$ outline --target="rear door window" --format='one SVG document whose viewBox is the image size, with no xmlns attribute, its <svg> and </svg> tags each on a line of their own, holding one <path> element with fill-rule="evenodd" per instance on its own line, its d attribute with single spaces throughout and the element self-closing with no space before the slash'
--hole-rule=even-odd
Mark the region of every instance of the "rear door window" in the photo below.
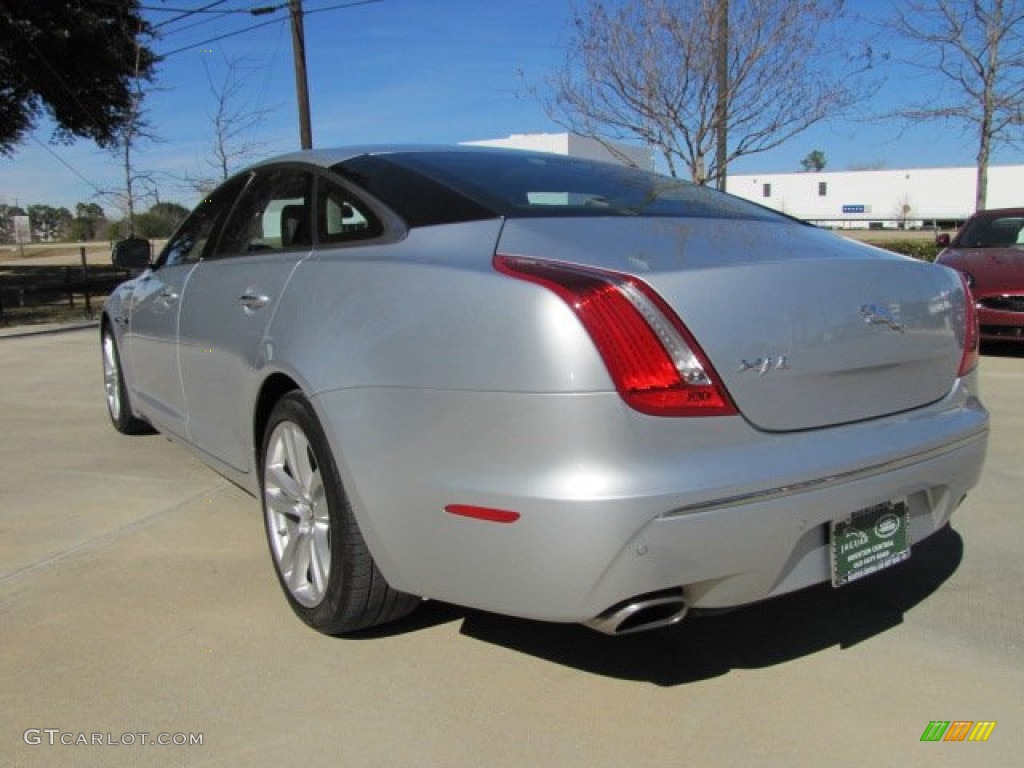
<svg viewBox="0 0 1024 768">
<path fill-rule="evenodd" d="M 311 250 L 313 241 L 312 176 L 310 172 L 291 169 L 258 170 L 252 182 L 240 197 L 225 226 L 213 256 L 218 257 L 291 250 Z"/>
</svg>

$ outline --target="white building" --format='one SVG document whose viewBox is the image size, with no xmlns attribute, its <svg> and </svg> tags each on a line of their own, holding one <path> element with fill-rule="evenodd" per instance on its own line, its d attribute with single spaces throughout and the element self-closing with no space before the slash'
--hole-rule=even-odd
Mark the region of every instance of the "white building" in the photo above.
<svg viewBox="0 0 1024 768">
<path fill-rule="evenodd" d="M 619 144 L 614 144 L 615 153 L 596 140 L 569 133 L 531 133 L 529 134 L 513 134 L 506 138 L 461 142 L 467 145 L 501 147 L 546 152 L 555 154 L 628 164 L 649 170 L 654 168 L 653 152 L 649 149 Z"/>
<path fill-rule="evenodd" d="M 976 176 L 975 167 L 956 167 L 873 171 L 774 173 L 728 176 L 727 192 L 799 218 L 838 228 L 875 228 L 932 226 L 935 222 L 948 225 L 961 222 L 974 211 Z M 990 166 L 986 204 L 988 208 L 1017 207 L 1024 206 L 1024 165 Z"/>
</svg>

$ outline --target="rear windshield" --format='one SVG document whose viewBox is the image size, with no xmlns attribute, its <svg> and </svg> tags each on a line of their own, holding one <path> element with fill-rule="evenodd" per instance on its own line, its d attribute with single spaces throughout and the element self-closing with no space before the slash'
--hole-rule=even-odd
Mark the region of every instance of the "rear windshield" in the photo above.
<svg viewBox="0 0 1024 768">
<path fill-rule="evenodd" d="M 957 238 L 957 245 L 961 247 L 978 248 L 989 248 L 1008 247 L 1016 245 L 1024 245 L 1024 217 L 1020 216 L 979 216 L 968 221 L 963 230 Z"/>
<path fill-rule="evenodd" d="M 680 180 L 615 164 L 566 157 L 525 152 L 493 152 L 480 151 L 406 153 L 388 156 L 391 161 L 417 171 L 461 192 L 500 214 L 511 217 L 645 216 L 773 220 L 784 220 L 780 216 L 755 204 Z"/>
</svg>

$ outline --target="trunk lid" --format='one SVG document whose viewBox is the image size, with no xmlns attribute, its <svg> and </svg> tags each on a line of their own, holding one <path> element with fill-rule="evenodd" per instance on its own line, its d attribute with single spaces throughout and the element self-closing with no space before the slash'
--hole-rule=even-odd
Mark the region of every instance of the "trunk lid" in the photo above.
<svg viewBox="0 0 1024 768">
<path fill-rule="evenodd" d="M 797 223 L 736 220 L 591 218 L 587 219 L 516 219 L 507 221 L 499 243 L 498 253 L 559 260 L 627 273 L 643 279 L 669 303 L 699 343 L 744 417 L 758 428 L 769 431 L 803 430 L 875 418 L 919 407 L 943 398 L 954 384 L 962 351 L 963 293 L 954 271 L 858 244 Z"/>
</svg>

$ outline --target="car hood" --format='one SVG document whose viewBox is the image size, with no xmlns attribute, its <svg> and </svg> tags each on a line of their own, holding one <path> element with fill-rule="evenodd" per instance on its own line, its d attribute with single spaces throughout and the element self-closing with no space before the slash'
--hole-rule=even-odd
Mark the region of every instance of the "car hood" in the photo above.
<svg viewBox="0 0 1024 768">
<path fill-rule="evenodd" d="M 964 272 L 970 273 L 974 279 L 973 289 L 976 295 L 991 293 L 1024 293 L 1024 248 L 1014 247 L 1006 248 L 970 248 L 966 249 L 948 248 L 939 255 L 937 261 L 942 264 Z"/>
<path fill-rule="evenodd" d="M 644 280 L 671 305 L 706 353 L 742 414 L 754 425 L 768 431 L 803 430 L 868 419 L 912 409 L 942 399 L 954 385 L 962 353 L 964 298 L 959 278 L 950 270 L 865 246 L 798 223 L 737 220 L 624 219 L 527 220 L 509 220 L 501 236 L 498 252 L 568 261 L 631 274 Z"/>
</svg>

